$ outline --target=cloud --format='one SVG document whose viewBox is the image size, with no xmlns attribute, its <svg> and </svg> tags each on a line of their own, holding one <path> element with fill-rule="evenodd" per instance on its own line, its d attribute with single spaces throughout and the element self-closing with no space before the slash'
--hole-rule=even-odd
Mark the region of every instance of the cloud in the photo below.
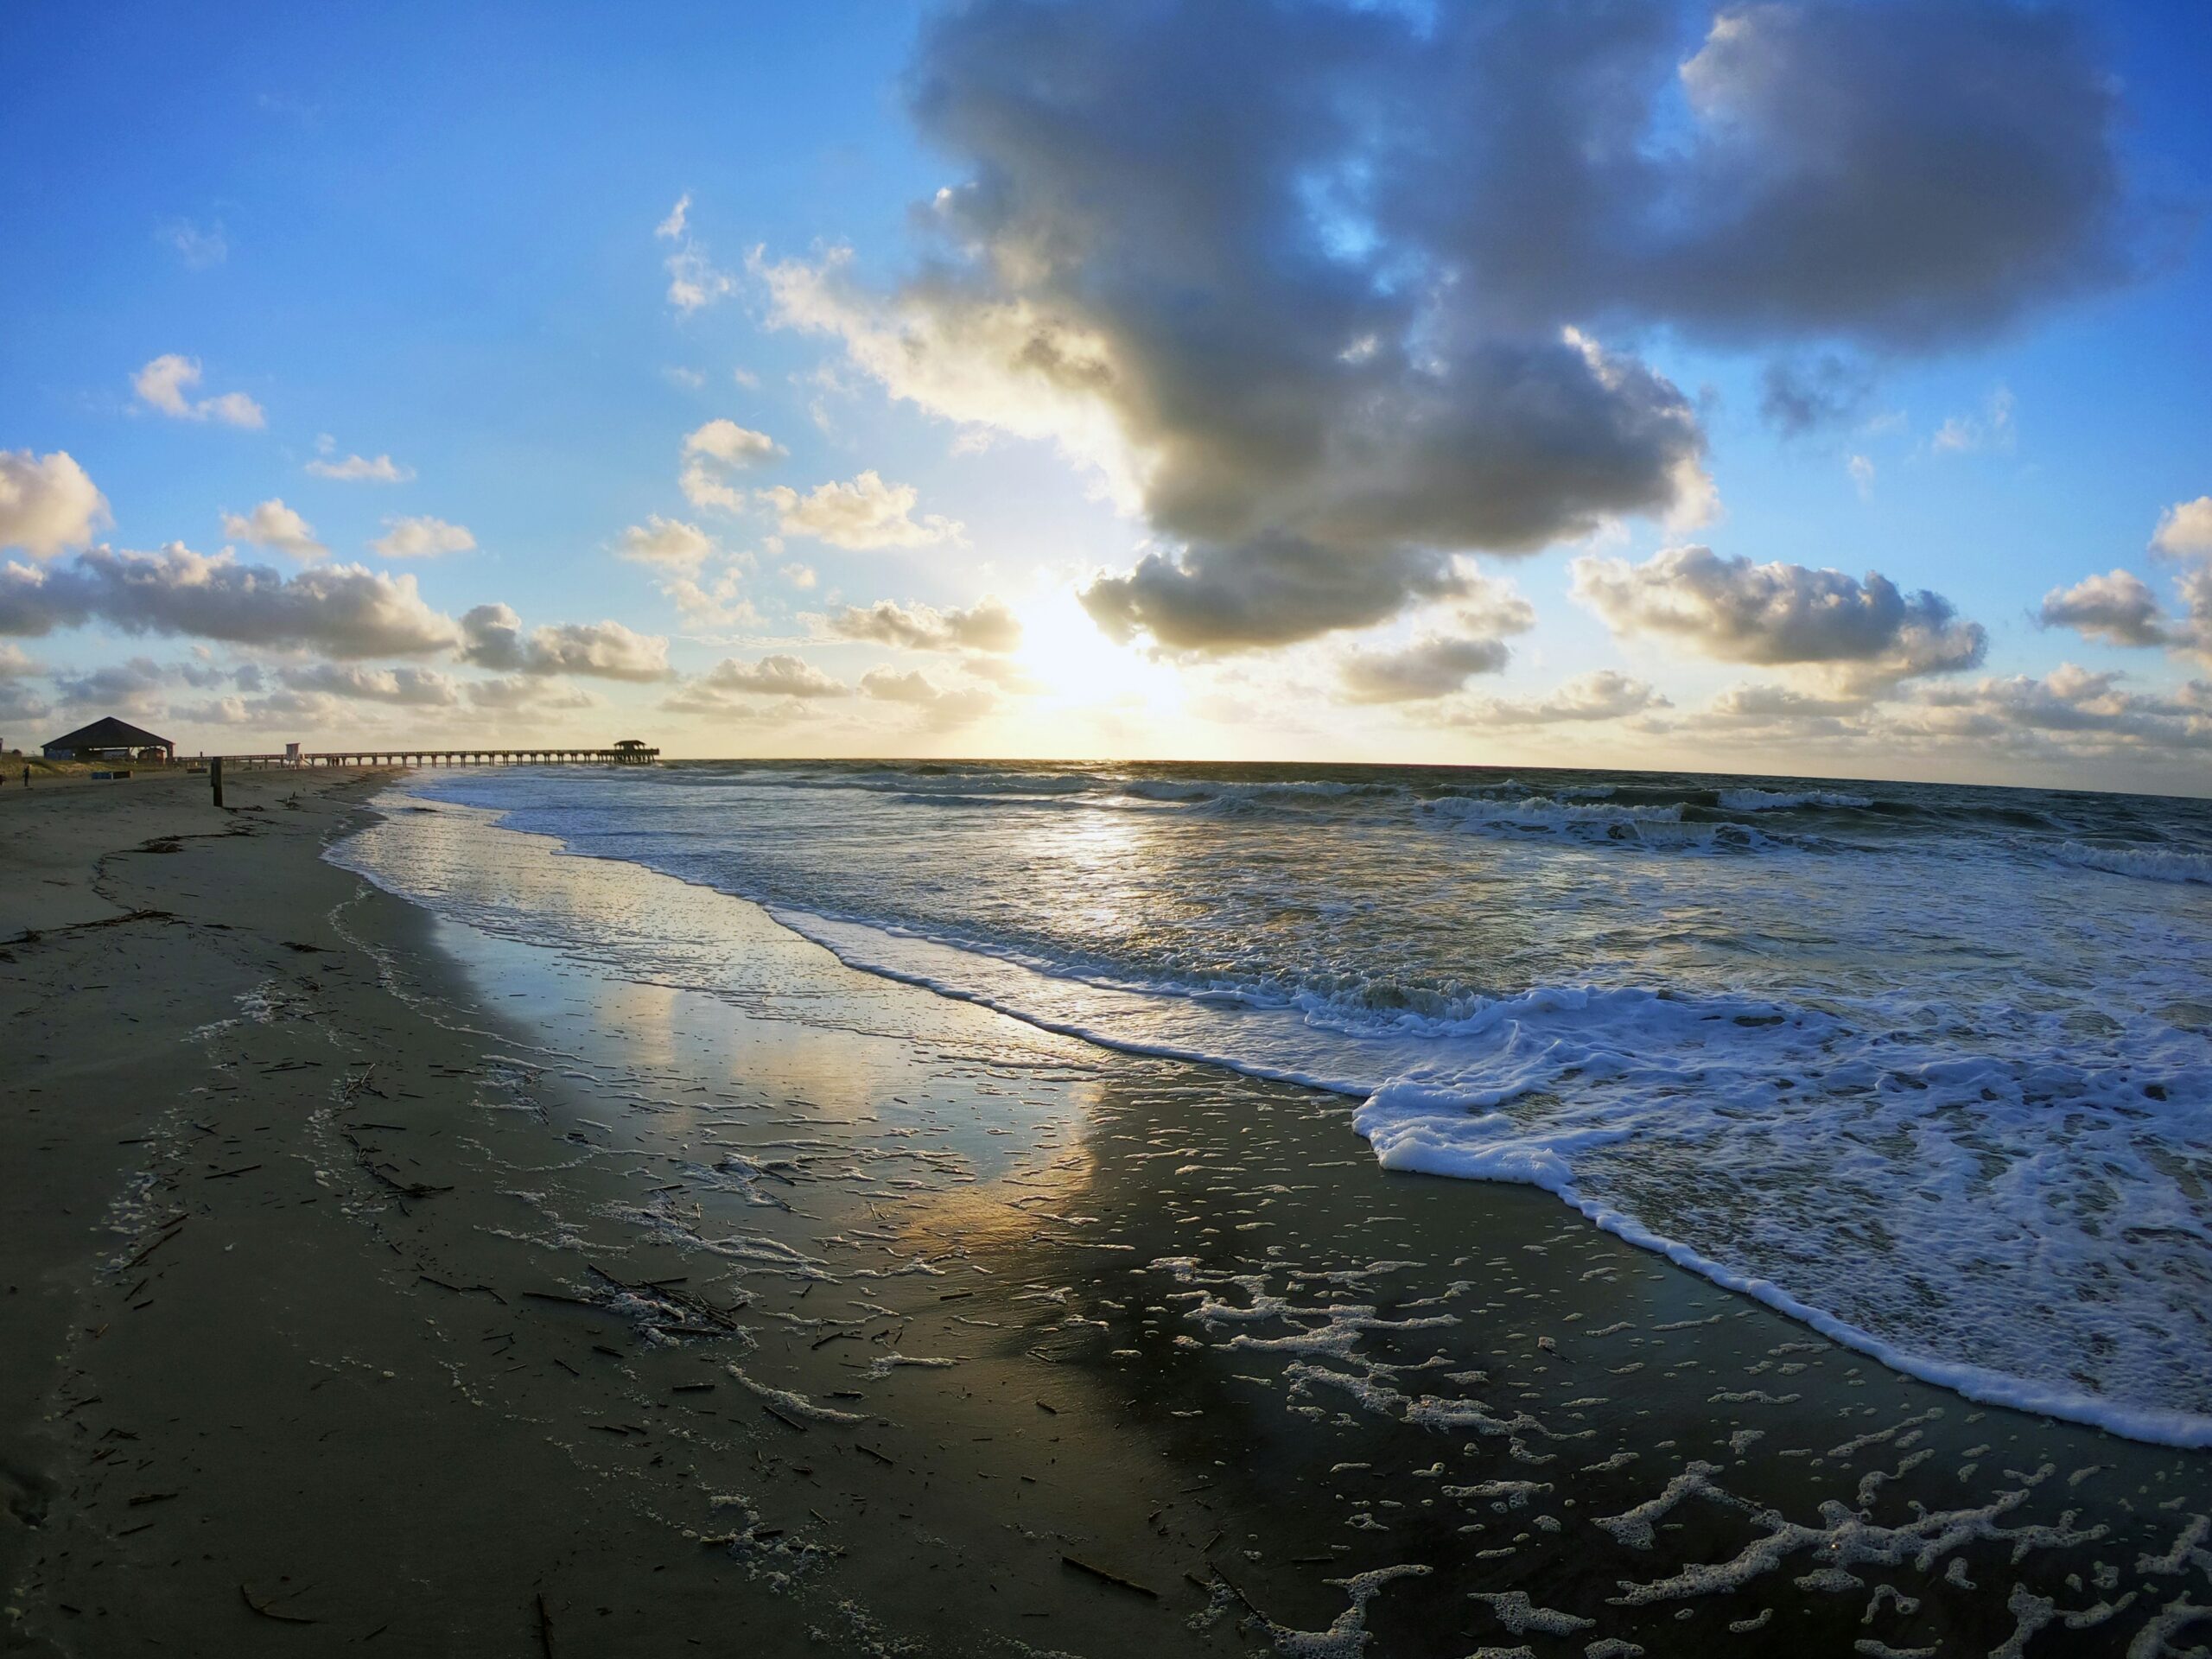
<svg viewBox="0 0 2212 1659">
<path fill-rule="evenodd" d="M 370 543 L 372 549 L 384 557 L 396 559 L 424 558 L 473 550 L 478 544 L 468 529 L 429 516 L 393 518 L 385 520 L 387 534 Z"/>
<path fill-rule="evenodd" d="M 2174 694 L 2142 694 L 2126 690 L 2119 672 L 2092 672 L 2068 662 L 2042 678 L 2027 676 L 1985 678 L 1972 685 L 1933 688 L 1890 723 L 1898 735 L 1992 746 L 2021 753 L 2108 754 L 2134 752 L 2173 756 L 2212 753 L 2212 685 L 2198 681 Z"/>
<path fill-rule="evenodd" d="M 702 248 L 688 233 L 688 216 L 693 200 L 689 192 L 683 194 L 667 216 L 655 226 L 655 238 L 677 244 L 664 262 L 670 280 L 666 296 L 670 304 L 685 315 L 726 297 L 737 290 L 736 278 L 714 266 Z"/>
<path fill-rule="evenodd" d="M 256 545 L 271 548 L 307 563 L 328 556 L 329 549 L 316 539 L 312 528 L 302 516 L 278 499 L 274 498 L 258 504 L 248 516 L 226 512 L 221 518 L 224 536 Z"/>
<path fill-rule="evenodd" d="M 1346 701 L 1357 703 L 1385 703 L 1440 698 L 1459 690 L 1471 676 L 1500 672 L 1510 660 L 1511 652 L 1502 639 L 1427 636 L 1395 651 L 1357 652 L 1346 658 L 1338 667 Z"/>
<path fill-rule="evenodd" d="M 861 676 L 861 690 L 868 698 L 914 707 L 925 711 L 925 724 L 933 729 L 945 729 L 964 724 L 989 711 L 996 704 L 995 694 L 985 687 L 950 690 L 940 687 L 918 671 L 902 672 L 878 667 Z"/>
<path fill-rule="evenodd" d="M 0 721 L 42 721 L 53 713 L 53 706 L 23 683 L 28 678 L 43 672 L 44 666 L 12 645 L 0 641 Z"/>
<path fill-rule="evenodd" d="M 686 522 L 650 515 L 646 525 L 626 527 L 617 543 L 618 556 L 631 562 L 656 566 L 696 576 L 702 563 L 717 550 L 714 540 L 699 528 Z"/>
<path fill-rule="evenodd" d="M 2013 397 L 2008 389 L 2000 385 L 1991 393 L 1981 417 L 1954 416 L 1946 419 L 1931 441 L 1930 448 L 1937 454 L 1961 454 L 1987 450 L 2009 452 L 2013 447 L 2015 439 L 2012 420 Z"/>
<path fill-rule="evenodd" d="M 1838 721 L 1864 714 L 1868 705 L 1864 698 L 1845 696 L 1827 696 L 1771 683 L 1746 683 L 1731 687 L 1716 696 L 1705 712 L 1708 720 L 1737 725 L 1784 725 L 1795 722 Z"/>
<path fill-rule="evenodd" d="M 1820 0 L 1726 11 L 1684 61 L 1685 6 L 1340 6 L 1180 0 L 1128 8 L 980 0 L 931 16 L 906 84 L 923 137 L 961 162 L 961 176 L 916 214 L 932 242 L 916 276 L 888 293 L 857 283 L 849 255 L 756 264 L 777 323 L 829 336 L 889 392 L 964 429 L 1052 441 L 1146 514 L 1162 550 L 1093 592 L 1101 622 L 1189 649 L 1240 649 L 1368 625 L 1428 595 L 1441 554 L 1529 551 L 1630 514 L 1675 515 L 1709 503 L 1701 431 L 1690 402 L 1646 364 L 1596 346 L 1587 330 L 1664 328 L 1736 345 L 1918 351 L 1981 337 L 2038 307 L 2125 275 L 2115 86 L 2066 16 L 1992 0 L 1891 8 Z M 1320 581 L 1319 563 L 1369 569 Z"/>
<path fill-rule="evenodd" d="M 640 683 L 671 679 L 665 638 L 641 635 L 616 621 L 541 626 L 524 635 L 516 612 L 504 604 L 493 603 L 474 607 L 461 619 L 464 641 L 459 654 L 462 659 L 497 671 L 538 675 L 572 674 Z"/>
<path fill-rule="evenodd" d="M 2177 503 L 2162 513 L 2151 543 L 2153 550 L 2171 558 L 2212 557 L 2212 496 L 2201 496 L 2193 500 Z"/>
<path fill-rule="evenodd" d="M 160 707 L 180 677 L 148 657 L 141 657 L 80 672 L 55 672 L 52 680 L 66 707 L 94 708 L 149 715 Z"/>
<path fill-rule="evenodd" d="M 1870 497 L 1877 474 L 1876 465 L 1870 457 L 1863 454 L 1853 454 L 1847 460 L 1847 470 L 1862 499 Z"/>
<path fill-rule="evenodd" d="M 668 700 L 664 706 L 709 711 L 724 708 L 731 696 L 793 697 L 810 700 L 847 696 L 852 689 L 793 655 L 770 653 L 750 664 L 728 658 Z"/>
<path fill-rule="evenodd" d="M 812 568 L 800 562 L 794 561 L 779 567 L 779 573 L 789 585 L 797 589 L 806 591 L 813 589 L 817 584 L 817 573 Z"/>
<path fill-rule="evenodd" d="M 848 607 L 830 613 L 826 630 L 837 639 L 868 641 L 916 650 L 939 651 L 965 650 L 1002 654 L 1019 648 L 1022 627 L 1012 611 L 996 598 L 986 597 L 971 607 L 938 610 L 922 604 L 906 607 L 887 599 L 864 609 Z"/>
<path fill-rule="evenodd" d="M 179 219 L 164 223 L 156 232 L 158 238 L 172 249 L 188 270 L 204 270 L 220 264 L 227 258 L 228 246 L 223 225 L 219 221 L 204 229 L 188 219 Z"/>
<path fill-rule="evenodd" d="M 747 429 L 727 418 L 710 420 L 687 435 L 682 448 L 681 488 L 694 505 L 739 511 L 746 505 L 745 493 L 728 483 L 728 475 L 784 456 L 787 452 L 766 434 Z"/>
<path fill-rule="evenodd" d="M 108 503 L 77 461 L 66 452 L 52 452 L 41 458 L 28 449 L 0 452 L 0 548 L 19 548 L 35 558 L 51 559 L 68 548 L 89 545 L 100 528 L 111 521 Z"/>
<path fill-rule="evenodd" d="M 1361 704 L 1433 700 L 1457 692 L 1471 676 L 1502 671 L 1512 655 L 1501 636 L 1526 632 L 1535 625 L 1534 607 L 1508 584 L 1473 576 L 1454 609 L 1452 633 L 1427 633 L 1395 650 L 1356 652 L 1339 662 L 1338 671 L 1346 701 Z"/>
<path fill-rule="evenodd" d="M 318 441 L 319 455 L 305 463 L 304 470 L 312 475 L 331 480 L 354 482 L 400 483 L 410 481 L 416 475 L 413 469 L 396 463 L 388 454 L 381 454 L 372 459 L 353 453 L 337 460 L 331 459 L 334 447 L 327 435 Z"/>
<path fill-rule="evenodd" d="M 1083 607 L 1109 636 L 1126 642 L 1141 630 L 1170 651 L 1218 654 L 1283 645 L 1335 630 L 1366 626 L 1389 619 L 1415 598 L 1446 598 L 1462 590 L 1465 581 L 1446 556 L 1427 549 L 1395 547 L 1351 560 L 1332 549 L 1298 538 L 1269 537 L 1233 544 L 1194 546 L 1179 560 L 1161 553 L 1148 554 L 1125 576 L 1101 576 L 1079 594 Z"/>
<path fill-rule="evenodd" d="M 194 402 L 185 394 L 203 378 L 200 361 L 170 353 L 150 360 L 132 378 L 137 398 L 144 405 L 174 418 L 216 423 L 257 429 L 265 426 L 265 413 L 257 403 L 243 392 L 230 392 Z"/>
<path fill-rule="evenodd" d="M 1806 359 L 1776 359 L 1765 365 L 1761 380 L 1760 413 L 1765 421 L 1785 437 L 1796 437 L 1843 423 L 1864 407 L 1873 389 L 1873 375 L 1864 365 L 1830 353 Z"/>
<path fill-rule="evenodd" d="M 340 658 L 424 655 L 450 648 L 461 637 L 454 621 L 424 604 L 411 575 L 395 576 L 356 565 L 318 565 L 289 575 L 265 566 L 245 564 L 228 550 L 210 557 L 174 543 L 153 554 L 94 548 L 48 569 L 0 564 L 0 634 L 37 635 L 93 621 L 133 634 L 185 635 L 254 645 L 315 648 Z"/>
<path fill-rule="evenodd" d="M 2171 636 L 2156 597 L 2147 584 L 2130 572 L 2117 568 L 2106 575 L 2090 576 L 2069 588 L 2054 588 L 2044 597 L 2037 619 L 2042 626 L 2068 626 L 2088 638 L 2120 646 L 2145 646 L 2168 644 Z"/>
<path fill-rule="evenodd" d="M 1538 698 L 1484 698 L 1458 706 L 1451 713 L 1455 723 L 1481 726 L 1592 722 L 1618 719 L 1672 705 L 1648 683 L 1608 670 L 1591 672 L 1566 682 L 1548 696 Z"/>
<path fill-rule="evenodd" d="M 1857 579 L 1840 571 L 1718 556 L 1706 546 L 1688 545 L 1662 550 L 1641 566 L 1617 558 L 1581 557 L 1571 564 L 1573 597 L 1598 613 L 1618 635 L 1658 634 L 1680 639 L 1701 655 L 1726 661 L 1764 664 L 1823 664 L 1836 668 L 1854 683 L 1868 685 L 1978 666 L 1986 648 L 1986 632 L 1979 624 L 1960 620 L 1948 601 L 1925 590 L 1907 595 L 1878 572 Z"/>
<path fill-rule="evenodd" d="M 827 481 L 805 496 L 785 486 L 760 491 L 759 498 L 776 509 L 784 534 L 807 536 L 841 547 L 855 550 L 925 545 L 963 537 L 964 525 L 936 514 L 916 522 L 912 515 L 918 493 L 909 485 L 887 485 L 873 469 L 861 472 L 849 481 Z"/>
<path fill-rule="evenodd" d="M 462 699 L 461 683 L 442 672 L 409 666 L 377 668 L 321 663 L 283 666 L 277 670 L 278 679 L 289 690 L 346 699 L 422 708 L 456 706 Z"/>
</svg>

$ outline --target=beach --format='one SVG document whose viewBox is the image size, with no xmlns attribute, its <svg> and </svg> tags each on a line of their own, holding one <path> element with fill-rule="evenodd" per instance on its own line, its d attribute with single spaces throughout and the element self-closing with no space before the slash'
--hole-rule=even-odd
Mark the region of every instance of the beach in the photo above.
<svg viewBox="0 0 2212 1659">
<path fill-rule="evenodd" d="M 0 1491 L 7 1650 L 41 1653 L 323 1651 L 372 1639 L 387 1652 L 1528 1653 L 2187 1652 L 2212 1614 L 2212 1471 L 2203 1451 L 1982 1402 L 1902 1372 L 1592 1221 L 1537 1185 L 1384 1169 L 1338 1093 L 1084 1038 L 844 959 L 743 897 L 615 857 L 581 858 L 408 777 L 268 772 L 227 779 L 228 812 L 185 775 L 17 791 L 5 800 L 0 982 L 10 1037 L 0 1143 Z"/>
</svg>

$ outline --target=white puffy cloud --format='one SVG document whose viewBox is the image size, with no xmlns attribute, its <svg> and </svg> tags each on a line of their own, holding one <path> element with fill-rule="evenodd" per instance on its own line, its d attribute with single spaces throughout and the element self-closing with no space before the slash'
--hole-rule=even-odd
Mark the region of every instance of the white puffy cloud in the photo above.
<svg viewBox="0 0 2212 1659">
<path fill-rule="evenodd" d="M 315 476 L 336 481 L 404 484 L 416 476 L 413 469 L 396 463 L 387 453 L 369 459 L 354 453 L 334 460 L 334 447 L 327 436 L 319 441 L 319 454 L 307 462 L 303 470 Z"/>
<path fill-rule="evenodd" d="M 671 678 L 665 638 L 641 635 L 613 620 L 588 625 L 569 624 L 541 626 L 525 634 L 516 613 L 506 605 L 495 603 L 475 607 L 463 615 L 461 658 L 496 671 L 539 675 L 570 674 L 641 683 Z"/>
<path fill-rule="evenodd" d="M 17 547 L 35 558 L 53 558 L 68 548 L 89 545 L 100 528 L 111 521 L 107 501 L 77 461 L 66 452 L 54 451 L 41 457 L 29 449 L 0 452 L 0 549 Z"/>
<path fill-rule="evenodd" d="M 618 540 L 616 551 L 625 560 L 694 575 L 717 550 L 712 538 L 699 528 L 683 521 L 650 515 L 646 525 L 627 527 Z"/>
<path fill-rule="evenodd" d="M 2212 687 L 2196 681 L 2176 693 L 2136 692 L 2120 683 L 2126 677 L 2115 672 L 2092 672 L 2068 662 L 2044 677 L 1986 677 L 1970 685 L 1933 687 L 1888 723 L 1900 735 L 1999 747 L 2018 753 L 2138 754 L 2171 757 L 2212 753 Z"/>
<path fill-rule="evenodd" d="M 745 493 L 729 482 L 730 475 L 784 456 L 787 452 L 768 435 L 741 426 L 728 418 L 719 417 L 707 422 L 687 435 L 683 444 L 679 482 L 687 499 L 696 506 L 741 511 L 747 504 Z"/>
<path fill-rule="evenodd" d="M 210 557 L 174 543 L 153 554 L 95 548 L 47 568 L 0 564 L 0 634 L 35 635 L 95 621 L 129 633 L 193 636 L 247 645 L 313 648 L 338 658 L 425 655 L 451 648 L 461 637 L 454 621 L 425 604 L 411 575 L 393 575 L 355 565 L 322 563 L 289 575 L 268 567 L 244 563 L 228 550 Z"/>
<path fill-rule="evenodd" d="M 1022 627 L 1013 612 L 996 598 L 987 596 L 970 607 L 938 610 L 925 605 L 904 606 L 887 599 L 866 608 L 845 607 L 830 614 L 825 629 L 834 638 L 883 644 L 914 650 L 944 651 L 965 650 L 996 653 L 1010 652 L 1020 646 Z"/>
<path fill-rule="evenodd" d="M 171 418 L 211 422 L 257 429 L 266 425 L 263 409 L 244 392 L 231 392 L 195 401 L 186 395 L 203 378 L 200 362 L 174 353 L 151 359 L 133 378 L 133 388 L 140 403 Z"/>
<path fill-rule="evenodd" d="M 679 198 L 666 217 L 656 226 L 655 234 L 658 238 L 674 240 L 682 238 L 684 233 L 692 198 L 689 192 L 685 192 Z"/>
<path fill-rule="evenodd" d="M 663 705 L 673 709 L 712 712 L 726 709 L 734 697 L 791 697 L 809 700 L 841 697 L 850 695 L 850 688 L 796 656 L 779 653 L 766 655 L 752 664 L 728 658 L 671 696 Z"/>
<path fill-rule="evenodd" d="M 1483 698 L 1457 706 L 1450 713 L 1455 722 L 1478 726 L 1520 726 L 1610 721 L 1672 706 L 1648 683 L 1607 669 L 1584 674 L 1563 683 L 1548 696 L 1534 698 Z"/>
<path fill-rule="evenodd" d="M 304 562 L 326 557 L 329 550 L 317 539 L 310 524 L 297 512 L 286 505 L 280 499 L 274 498 L 259 504 L 248 514 L 225 513 L 222 517 L 223 533 L 229 538 L 276 550 Z"/>
<path fill-rule="evenodd" d="M 655 238 L 677 244 L 664 263 L 669 277 L 667 300 L 678 312 L 687 315 L 726 297 L 737 290 L 736 278 L 714 266 L 705 251 L 688 232 L 688 217 L 693 199 L 688 192 L 682 195 L 666 217 L 655 226 Z"/>
<path fill-rule="evenodd" d="M 428 558 L 475 550 L 477 542 L 467 528 L 427 515 L 385 519 L 386 534 L 370 543 L 372 549 L 384 557 L 396 559 Z"/>
<path fill-rule="evenodd" d="M 1908 595 L 1877 572 L 1858 579 L 1841 572 L 1777 562 L 1758 565 L 1744 556 L 1723 557 L 1705 546 L 1690 545 L 1662 550 L 1640 566 L 1618 558 L 1585 556 L 1572 563 L 1574 597 L 1598 613 L 1618 635 L 1656 634 L 1678 639 L 1702 655 L 1726 661 L 1764 664 L 1820 664 L 1856 684 L 1866 686 L 1972 668 L 1980 663 L 1986 639 L 1980 625 L 1959 620 L 1948 601 L 1925 590 Z"/>
<path fill-rule="evenodd" d="M 872 469 L 862 471 L 848 481 L 829 480 L 805 495 L 785 486 L 759 492 L 760 499 L 776 508 L 782 533 L 810 537 L 831 544 L 853 550 L 918 546 L 961 539 L 965 531 L 961 523 L 937 515 L 912 518 L 918 494 L 912 485 L 888 485 Z"/>
<path fill-rule="evenodd" d="M 276 677 L 288 690 L 350 700 L 422 708 L 454 707 L 462 701 L 461 683 L 437 671 L 407 666 L 372 668 L 352 664 L 319 663 L 280 666 Z"/>
<path fill-rule="evenodd" d="M 995 695 L 986 687 L 952 689 L 940 687 L 918 671 L 902 672 L 878 667 L 861 676 L 861 690 L 869 698 L 917 708 L 924 712 L 924 725 L 940 731 L 967 723 L 991 709 L 996 703 Z"/>
<path fill-rule="evenodd" d="M 2212 557 L 2212 494 L 2175 504 L 2162 514 L 2153 535 L 2152 545 L 2159 554 L 2178 559 L 2202 556 Z"/>
</svg>

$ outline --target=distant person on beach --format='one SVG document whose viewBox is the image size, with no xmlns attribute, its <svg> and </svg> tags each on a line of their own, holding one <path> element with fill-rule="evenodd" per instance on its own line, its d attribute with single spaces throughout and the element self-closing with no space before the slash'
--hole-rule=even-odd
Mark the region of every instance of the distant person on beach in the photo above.
<svg viewBox="0 0 2212 1659">
<path fill-rule="evenodd" d="M 31 769 L 26 765 L 22 769 L 22 784 L 25 788 L 29 787 L 30 782 Z"/>
</svg>

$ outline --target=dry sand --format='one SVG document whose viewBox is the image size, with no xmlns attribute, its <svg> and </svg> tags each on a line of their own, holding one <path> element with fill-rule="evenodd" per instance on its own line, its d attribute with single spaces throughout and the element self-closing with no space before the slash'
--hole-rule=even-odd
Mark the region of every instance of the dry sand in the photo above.
<svg viewBox="0 0 2212 1659">
<path fill-rule="evenodd" d="M 9 1032 L 0 1140 L 0 1646 L 11 1652 L 529 1654 L 1043 1653 L 1378 1654 L 1908 1651 L 2185 1652 L 2212 1584 L 2206 1459 L 1972 1404 L 1902 1378 L 1599 1233 L 1534 1192 L 1381 1175 L 1336 1101 L 1192 1067 L 1116 1056 L 842 968 L 741 902 L 508 836 L 499 890 L 556 923 L 566 948 L 433 918 L 317 857 L 363 814 L 372 781 L 264 772 L 229 780 L 230 813 L 181 775 L 27 792 L 0 804 L 0 998 Z M 667 943 L 675 968 L 641 984 L 594 948 L 626 931 Z M 451 852 L 478 856 L 483 836 L 456 821 Z"/>
</svg>

